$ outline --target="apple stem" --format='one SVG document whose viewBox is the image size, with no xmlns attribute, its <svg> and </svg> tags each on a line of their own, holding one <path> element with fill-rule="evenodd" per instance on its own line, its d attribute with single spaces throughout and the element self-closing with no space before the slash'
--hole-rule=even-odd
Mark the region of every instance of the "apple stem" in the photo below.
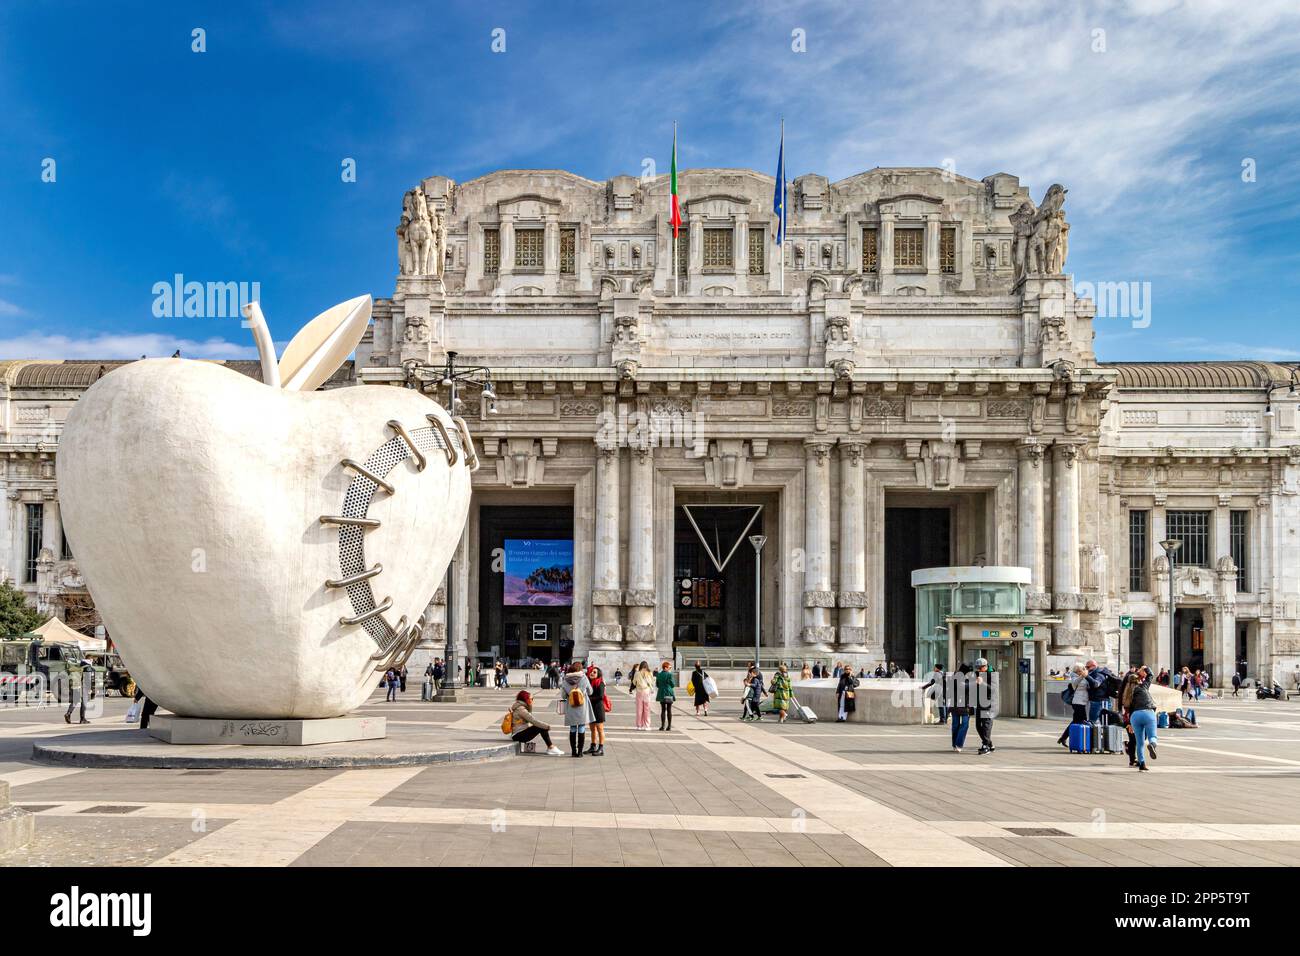
<svg viewBox="0 0 1300 956">
<path fill-rule="evenodd" d="M 259 354 L 263 383 L 275 388 L 281 388 L 280 375 L 274 346 L 267 323 L 258 302 L 254 301 L 245 305 L 243 311 L 252 331 Z"/>
</svg>

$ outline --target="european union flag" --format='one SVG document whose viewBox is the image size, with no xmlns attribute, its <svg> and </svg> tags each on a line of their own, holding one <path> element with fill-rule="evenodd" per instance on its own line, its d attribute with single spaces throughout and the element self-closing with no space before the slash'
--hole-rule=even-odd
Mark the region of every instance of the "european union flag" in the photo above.
<svg viewBox="0 0 1300 956">
<path fill-rule="evenodd" d="M 782 130 L 779 151 L 773 202 L 773 211 L 777 218 L 777 225 L 774 239 L 777 244 L 783 243 L 786 220 L 785 204 L 786 200 L 786 186 L 783 155 L 783 145 L 784 137 L 782 124 Z"/>
</svg>

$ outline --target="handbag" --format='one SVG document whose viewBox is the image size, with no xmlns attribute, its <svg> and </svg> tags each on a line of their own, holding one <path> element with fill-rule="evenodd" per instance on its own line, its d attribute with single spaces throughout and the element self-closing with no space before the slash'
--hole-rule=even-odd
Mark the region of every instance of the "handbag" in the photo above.
<svg viewBox="0 0 1300 956">
<path fill-rule="evenodd" d="M 604 710 L 608 713 L 612 713 L 612 704 L 610 700 L 606 694 L 603 699 L 603 706 Z"/>
<path fill-rule="evenodd" d="M 132 703 L 125 716 L 125 722 L 132 723 L 139 721 L 141 713 L 142 702 L 137 701 Z"/>
<path fill-rule="evenodd" d="M 717 696 L 718 692 L 716 683 L 712 677 L 706 676 L 704 679 L 704 688 L 706 692 L 711 698 Z"/>
<path fill-rule="evenodd" d="M 688 695 L 693 696 L 695 692 L 695 686 L 693 681 L 689 681 L 686 688 Z"/>
</svg>

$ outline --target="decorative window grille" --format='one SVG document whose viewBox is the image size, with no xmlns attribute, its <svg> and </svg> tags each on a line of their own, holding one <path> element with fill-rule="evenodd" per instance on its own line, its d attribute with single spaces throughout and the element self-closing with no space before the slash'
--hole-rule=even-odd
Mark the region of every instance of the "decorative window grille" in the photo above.
<svg viewBox="0 0 1300 956">
<path fill-rule="evenodd" d="M 1249 521 L 1249 512 L 1245 510 L 1232 510 L 1229 515 L 1230 554 L 1237 568 L 1237 591 L 1242 592 L 1248 591 Z"/>
<path fill-rule="evenodd" d="M 26 516 L 26 530 L 25 583 L 35 583 L 37 579 L 37 566 L 43 542 L 44 503 L 28 503 L 25 508 Z"/>
<path fill-rule="evenodd" d="M 563 274 L 574 274 L 576 270 L 576 229 L 571 229 L 560 230 L 560 244 L 559 271 Z"/>
<path fill-rule="evenodd" d="M 733 266 L 733 230 L 726 228 L 711 228 L 704 231 L 703 266 L 706 270 L 730 270 Z"/>
<path fill-rule="evenodd" d="M 1129 515 L 1129 590 L 1135 592 L 1145 592 L 1149 590 L 1148 577 L 1149 533 L 1149 522 L 1150 512 L 1146 510 L 1130 510 Z"/>
<path fill-rule="evenodd" d="M 1167 512 L 1166 520 L 1167 534 L 1169 538 L 1181 540 L 1182 544 L 1175 556 L 1175 563 L 1179 565 L 1209 567 L 1209 543 L 1210 511 L 1176 511 L 1172 510 Z"/>
<path fill-rule="evenodd" d="M 676 271 L 679 278 L 684 279 L 689 274 L 689 232 L 683 223 L 674 241 L 671 232 L 671 226 L 669 232 L 669 241 L 675 245 L 676 263 Z"/>
<path fill-rule="evenodd" d="M 500 234 L 498 229 L 484 229 L 484 274 L 494 274 L 499 271 L 500 261 Z"/>
<path fill-rule="evenodd" d="M 907 269 L 924 268 L 924 234 L 922 229 L 896 229 L 894 233 L 894 267 Z"/>
<path fill-rule="evenodd" d="M 862 272 L 873 273 L 878 270 L 878 229 L 874 228 L 864 228 L 862 238 Z"/>
<path fill-rule="evenodd" d="M 763 275 L 766 271 L 766 253 L 765 230 L 761 228 L 750 228 L 749 233 L 749 257 L 748 270 L 750 275 Z"/>
<path fill-rule="evenodd" d="M 956 228 L 942 228 L 940 234 L 940 272 L 945 273 L 956 273 Z"/>
<path fill-rule="evenodd" d="M 515 231 L 515 269 L 521 271 L 542 271 L 544 267 L 544 232 L 540 229 L 520 229 Z"/>
</svg>

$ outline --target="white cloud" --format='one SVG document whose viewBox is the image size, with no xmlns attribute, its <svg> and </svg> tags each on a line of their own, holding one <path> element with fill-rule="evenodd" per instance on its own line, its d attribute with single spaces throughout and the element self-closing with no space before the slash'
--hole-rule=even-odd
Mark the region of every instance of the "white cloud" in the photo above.
<svg viewBox="0 0 1300 956">
<path fill-rule="evenodd" d="M 183 357 L 201 359 L 245 359 L 258 357 L 253 346 L 239 345 L 217 338 L 212 338 L 201 341 L 154 333 L 99 333 L 88 336 L 76 336 L 32 334 L 0 339 L 0 357 L 8 359 L 30 359 L 43 358 L 76 360 L 93 359 L 136 359 L 143 355 L 150 357 L 167 357 L 179 349 Z"/>
<path fill-rule="evenodd" d="M 14 303 L 0 298 L 0 317 L 13 317 L 25 315 L 25 310 L 21 307 Z"/>
</svg>

